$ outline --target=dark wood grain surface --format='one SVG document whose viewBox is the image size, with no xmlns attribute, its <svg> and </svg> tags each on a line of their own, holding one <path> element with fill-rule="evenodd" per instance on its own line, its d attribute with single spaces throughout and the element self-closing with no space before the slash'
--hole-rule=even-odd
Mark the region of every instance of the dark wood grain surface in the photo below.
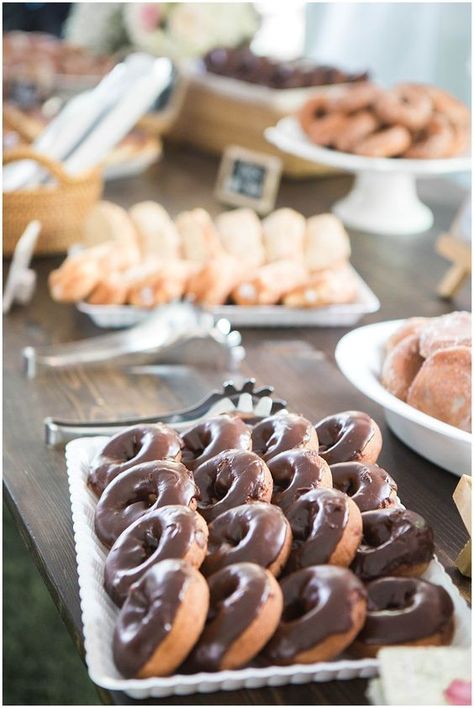
<svg viewBox="0 0 474 708">
<path fill-rule="evenodd" d="M 466 533 L 451 499 L 457 479 L 415 454 L 395 437 L 386 427 L 381 409 L 354 388 L 339 374 L 334 361 L 334 346 L 347 329 L 309 329 L 241 330 L 247 354 L 239 372 L 167 367 L 156 374 L 135 374 L 109 365 L 96 370 L 79 368 L 62 372 L 44 374 L 30 382 L 23 377 L 20 352 L 24 346 L 69 341 L 101 333 L 75 308 L 52 303 L 46 290 L 46 277 L 58 259 L 38 259 L 34 264 L 38 274 L 38 290 L 30 305 L 14 309 L 4 320 L 4 465 L 5 497 L 23 537 L 81 654 L 83 650 L 75 555 L 63 451 L 47 449 L 43 442 L 43 417 L 52 415 L 86 420 L 162 412 L 192 404 L 225 379 L 254 376 L 260 384 L 273 384 L 277 395 L 288 400 L 290 407 L 314 420 L 341 409 L 358 408 L 365 410 L 381 425 L 384 441 L 380 462 L 397 480 L 401 498 L 408 507 L 422 513 L 434 527 L 438 557 L 467 598 L 470 584 L 455 570 L 454 559 L 466 540 Z M 381 300 L 381 310 L 365 319 L 363 323 L 415 315 L 435 316 L 454 309 L 470 308 L 468 284 L 451 304 L 437 299 L 435 288 L 447 265 L 434 251 L 435 235 L 448 227 L 464 195 L 459 187 L 445 180 L 421 184 L 422 195 L 435 212 L 435 229 L 422 235 L 399 238 L 352 233 L 353 263 Z M 169 148 L 162 163 L 142 177 L 111 183 L 106 196 L 127 206 L 146 198 L 162 202 L 173 215 L 186 208 L 204 205 L 213 215 L 221 209 L 212 196 L 218 166 L 215 160 L 183 149 Z M 164 704 L 366 704 L 366 681 L 359 680 L 177 697 L 158 701 Z M 320 180 L 284 181 L 277 204 L 294 207 L 307 216 L 324 211 L 350 187 L 350 177 L 340 176 Z M 104 702 L 124 703 L 133 702 L 122 694 L 101 693 Z"/>
</svg>

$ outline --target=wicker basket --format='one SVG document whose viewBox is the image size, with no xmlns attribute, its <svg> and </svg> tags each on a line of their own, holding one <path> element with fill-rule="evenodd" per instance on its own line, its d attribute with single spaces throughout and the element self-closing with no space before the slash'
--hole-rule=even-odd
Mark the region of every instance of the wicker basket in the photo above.
<svg viewBox="0 0 474 708">
<path fill-rule="evenodd" d="M 19 238 L 30 221 L 36 219 L 41 222 L 42 227 L 35 254 L 40 255 L 64 253 L 73 243 L 81 240 L 83 223 L 89 211 L 101 197 L 103 184 L 101 172 L 98 168 L 76 177 L 68 175 L 62 165 L 28 147 L 15 149 L 4 155 L 3 165 L 30 158 L 47 169 L 57 179 L 55 184 L 3 193 L 3 255 L 12 255 Z"/>
</svg>

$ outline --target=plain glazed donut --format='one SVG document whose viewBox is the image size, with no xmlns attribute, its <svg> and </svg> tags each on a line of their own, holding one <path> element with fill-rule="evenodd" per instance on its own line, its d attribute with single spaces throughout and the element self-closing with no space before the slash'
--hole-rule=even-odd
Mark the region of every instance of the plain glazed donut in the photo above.
<svg viewBox="0 0 474 708">
<path fill-rule="evenodd" d="M 414 379 L 424 362 L 419 350 L 419 335 L 415 334 L 404 338 L 395 346 L 390 351 L 387 355 L 383 363 L 381 379 L 383 386 L 391 393 L 401 400 L 405 401 L 410 387 Z"/>
<path fill-rule="evenodd" d="M 333 98 L 331 105 L 337 110 L 347 113 L 354 113 L 371 107 L 379 96 L 381 92 L 381 88 L 370 82 L 356 82 L 358 83 L 348 87 L 338 96 Z"/>
<path fill-rule="evenodd" d="M 119 614 L 113 638 L 113 653 L 115 664 L 122 675 L 127 678 L 144 678 L 169 675 L 181 664 L 199 637 L 206 619 L 209 603 L 209 592 L 205 579 L 194 567 L 182 560 L 170 559 L 153 565 L 142 578 L 130 587 L 130 592 Z"/>
<path fill-rule="evenodd" d="M 317 93 L 305 102 L 297 115 L 298 120 L 304 132 L 308 134 L 314 123 L 325 119 L 331 115 L 332 102 L 329 96 L 324 93 Z"/>
<path fill-rule="evenodd" d="M 334 112 L 314 120 L 307 129 L 307 135 L 314 144 L 326 146 L 333 146 L 340 134 L 346 131 L 350 119 L 344 113 Z"/>
<path fill-rule="evenodd" d="M 453 125 L 464 129 L 469 133 L 470 119 L 470 113 L 467 106 L 453 96 L 439 88 L 431 86 L 427 86 L 423 88 L 427 93 L 432 101 L 433 105 L 435 111 L 446 116 Z"/>
<path fill-rule="evenodd" d="M 170 504 L 180 504 L 195 509 L 198 491 L 191 474 L 182 463 L 170 461 L 154 461 L 138 465 L 122 473 L 109 484 L 98 501 L 95 512 L 95 528 L 97 536 L 105 546 L 111 547 L 119 536 L 128 526 L 148 512 Z"/>
<path fill-rule="evenodd" d="M 281 581 L 284 606 L 280 624 L 265 650 L 265 655 L 271 663 L 279 664 L 310 663 L 329 660 L 340 654 L 353 640 L 363 626 L 366 615 L 367 595 L 363 585 L 354 574 L 345 568 L 323 565 L 302 569 L 288 576 Z"/>
<path fill-rule="evenodd" d="M 387 158 L 401 156 L 406 152 L 411 143 L 411 135 L 406 127 L 399 125 L 383 128 L 369 135 L 360 141 L 354 146 L 353 151 L 356 154 L 368 157 L 382 157 Z"/>
<path fill-rule="evenodd" d="M 428 93 L 423 87 L 410 84 L 400 84 L 392 89 L 383 92 L 375 102 L 374 109 L 382 123 L 389 125 L 403 126 L 409 130 L 414 131 L 421 130 L 427 125 L 432 113 L 433 105 L 432 101 Z"/>
<path fill-rule="evenodd" d="M 344 128 L 334 141 L 335 149 L 344 152 L 351 152 L 358 143 L 377 130 L 379 126 L 379 122 L 375 115 L 367 110 L 363 110 L 349 117 Z"/>
<path fill-rule="evenodd" d="M 292 571 L 310 566 L 323 564 L 349 566 L 355 555 L 362 536 L 362 524 L 361 513 L 352 499 L 338 490 L 321 488 L 310 490 L 302 494 L 288 508 L 285 513 L 291 527 L 293 535 L 292 548 L 286 569 Z"/>
<path fill-rule="evenodd" d="M 282 609 L 282 593 L 278 583 L 270 572 L 253 563 L 238 563 L 224 567 L 209 577 L 210 603 L 208 617 L 203 631 L 189 658 L 189 666 L 195 671 L 216 671 L 238 668 L 256 656 L 273 634 L 279 622 Z"/>
<path fill-rule="evenodd" d="M 455 134 L 454 129 L 446 117 L 441 114 L 433 114 L 424 128 L 416 137 L 404 154 L 404 158 L 415 159 L 435 159 L 452 156 L 456 151 Z"/>
<path fill-rule="evenodd" d="M 356 655 L 366 657 L 375 657 L 381 648 L 387 646 L 434 646 L 450 644 L 454 629 L 454 608 L 451 598 L 444 588 L 418 578 L 384 577 L 373 581 L 366 586 L 368 595 L 367 619 L 364 626 L 351 648 Z"/>
<path fill-rule="evenodd" d="M 433 533 L 432 529 L 420 515 L 414 512 L 400 508 L 388 508 L 372 511 L 368 511 L 362 514 L 363 532 L 362 541 L 353 561 L 351 568 L 356 575 L 365 581 L 382 576 L 418 576 L 424 573 L 432 559 L 434 550 Z"/>
<path fill-rule="evenodd" d="M 252 446 L 250 430 L 240 418 L 227 415 L 220 415 L 206 420 L 194 426 L 182 435 L 184 446 L 182 460 L 188 469 L 193 470 L 222 451 L 230 449 L 251 450 Z"/>
<path fill-rule="evenodd" d="M 375 464 L 368 464 L 352 461 L 353 462 L 339 463 L 331 466 L 330 470 L 332 475 L 333 487 L 350 496 L 362 512 L 389 507 L 396 505 L 397 485 L 390 475 L 382 468 Z"/>
<path fill-rule="evenodd" d="M 278 576 L 290 553 L 292 537 L 290 525 L 280 509 L 272 504 L 255 502 L 230 509 L 217 517 L 209 526 L 208 552 L 201 571 L 206 575 L 211 575 L 225 566 L 240 562 L 251 562 L 269 570 L 274 576 Z"/>
<path fill-rule="evenodd" d="M 198 510 L 209 523 L 226 510 L 254 501 L 270 502 L 271 498 L 273 485 L 271 475 L 266 464 L 255 453 L 242 450 L 225 450 L 206 462 L 202 463 L 194 472 L 194 479 L 199 490 Z"/>
<path fill-rule="evenodd" d="M 97 496 L 101 495 L 107 485 L 121 473 L 138 464 L 155 460 L 168 459 L 179 461 L 181 456 L 181 439 L 173 429 L 163 424 L 154 425 L 138 425 L 115 434 L 101 449 L 92 460 L 87 483 Z"/>
<path fill-rule="evenodd" d="M 318 450 L 318 440 L 312 424 L 304 417 L 291 413 L 279 413 L 264 419 L 252 428 L 252 450 L 267 462 L 280 453 L 294 448 Z"/>
<path fill-rule="evenodd" d="M 303 493 L 313 488 L 320 487 L 332 487 L 332 477 L 328 464 L 318 454 L 315 450 L 293 449 L 278 454 L 269 461 L 268 465 L 273 481 L 273 490 L 272 503 L 284 510 L 290 505 Z"/>
<path fill-rule="evenodd" d="M 185 506 L 179 505 L 169 505 L 145 514 L 125 529 L 115 542 L 106 558 L 104 573 L 104 588 L 117 606 L 122 606 L 133 583 L 137 581 L 157 562 L 171 558 L 185 560 L 198 569 L 206 556 L 208 530 L 205 521 L 198 513 Z"/>
<path fill-rule="evenodd" d="M 376 462 L 382 447 L 382 437 L 378 425 L 365 413 L 357 411 L 347 411 L 327 417 L 316 424 L 315 428 L 319 442 L 319 454 L 331 465 L 341 462 L 357 461 L 371 464 Z"/>
</svg>

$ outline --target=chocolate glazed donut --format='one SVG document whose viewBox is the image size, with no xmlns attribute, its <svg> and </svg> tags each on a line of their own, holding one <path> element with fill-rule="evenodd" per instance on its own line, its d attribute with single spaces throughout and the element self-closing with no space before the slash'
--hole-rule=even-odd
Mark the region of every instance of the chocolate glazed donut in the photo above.
<svg viewBox="0 0 474 708">
<path fill-rule="evenodd" d="M 266 643 L 277 627 L 282 609 L 282 594 L 278 583 L 270 572 L 253 563 L 237 563 L 223 568 L 209 578 L 210 604 L 206 624 L 197 644 L 189 657 L 189 666 L 195 671 L 215 671 L 238 668 L 252 659 Z"/>
<path fill-rule="evenodd" d="M 113 638 L 113 653 L 115 664 L 122 675 L 127 678 L 137 677 L 144 678 L 169 675 L 181 664 L 197 640 L 205 623 L 209 602 L 209 592 L 204 578 L 198 571 L 185 561 L 174 559 L 162 561 L 151 567 L 140 580 L 132 585 L 128 596 L 118 616 Z"/>
<path fill-rule="evenodd" d="M 204 575 L 209 575 L 228 565 L 239 562 L 252 562 L 268 570 L 277 577 L 286 562 L 291 548 L 292 533 L 289 523 L 279 508 L 267 503 L 255 502 L 230 509 L 217 517 L 209 526 L 208 553 L 204 561 L 202 569 Z"/>
<path fill-rule="evenodd" d="M 188 469 L 193 470 L 220 452 L 230 449 L 251 450 L 252 446 L 250 429 L 240 417 L 227 415 L 220 415 L 197 424 L 182 435 L 184 446 L 182 460 Z"/>
<path fill-rule="evenodd" d="M 154 425 L 140 425 L 129 428 L 113 436 L 96 455 L 91 464 L 88 480 L 89 486 L 99 497 L 111 480 L 126 470 L 138 464 L 145 462 L 165 459 L 180 460 L 182 441 L 176 432 L 171 428 L 163 424 Z"/>
<path fill-rule="evenodd" d="M 362 523 L 360 511 L 356 505 L 348 496 L 337 490 L 320 488 L 311 490 L 301 495 L 285 512 L 293 533 L 293 543 L 287 569 L 291 571 L 310 566 L 324 564 L 348 566 L 354 557 L 362 535 Z"/>
<path fill-rule="evenodd" d="M 376 462 L 382 446 L 382 437 L 378 426 L 367 414 L 357 411 L 346 411 L 327 417 L 319 422 L 315 427 L 319 442 L 319 454 L 331 465 L 342 462 L 358 461 L 372 464 Z"/>
<path fill-rule="evenodd" d="M 234 507 L 254 501 L 270 502 L 272 491 L 272 479 L 266 464 L 254 453 L 241 450 L 226 450 L 200 465 L 194 472 L 194 479 L 199 489 L 199 495 L 198 510 L 204 517 L 208 523 L 225 511 Z"/>
<path fill-rule="evenodd" d="M 315 450 L 297 449 L 283 452 L 275 456 L 267 463 L 273 480 L 273 490 L 272 503 L 285 510 L 303 493 L 313 488 L 320 487 L 332 488 L 332 477 L 328 464 L 318 454 Z"/>
<path fill-rule="evenodd" d="M 367 464 L 353 461 L 331 465 L 330 469 L 334 487 L 348 495 L 358 506 L 361 512 L 394 506 L 396 503 L 397 485 L 390 475 L 382 468 L 375 464 Z"/>
<path fill-rule="evenodd" d="M 369 511 L 362 514 L 363 530 L 363 538 L 352 565 L 352 569 L 360 578 L 367 580 L 387 575 L 400 576 L 415 576 L 422 575 L 433 557 L 434 547 L 432 529 L 420 515 L 414 512 L 400 508 L 389 508 L 381 510 Z"/>
<path fill-rule="evenodd" d="M 318 440 L 313 427 L 309 421 L 301 416 L 290 413 L 279 413 L 264 419 L 252 428 L 252 450 L 267 462 L 280 453 L 295 448 L 302 448 L 318 450 Z"/>
<path fill-rule="evenodd" d="M 106 558 L 104 573 L 104 588 L 117 606 L 122 606 L 126 598 L 131 585 L 142 577 L 150 567 L 160 561 L 172 558 L 185 560 L 198 569 L 206 555 L 208 531 L 205 521 L 198 513 L 185 506 L 179 505 L 168 505 L 147 513 L 125 529 L 115 542 Z"/>
<path fill-rule="evenodd" d="M 332 659 L 343 651 L 353 640 L 363 625 L 366 614 L 366 592 L 362 583 L 348 569 L 324 565 L 306 568 L 289 575 L 281 581 L 284 605 L 281 621 L 275 633 L 265 649 L 265 656 L 273 664 L 310 663 Z"/>
<path fill-rule="evenodd" d="M 354 654 L 365 657 L 375 657 L 380 649 L 386 646 L 433 646 L 450 644 L 454 629 L 454 607 L 451 598 L 444 588 L 418 578 L 385 577 L 371 582 L 366 586 L 368 595 L 368 610 L 365 625 L 351 648 Z"/>
<path fill-rule="evenodd" d="M 95 528 L 97 536 L 107 547 L 111 547 L 121 533 L 132 523 L 149 511 L 170 504 L 180 504 L 195 509 L 198 491 L 191 474 L 181 463 L 169 461 L 157 461 L 144 463 L 122 473 L 108 485 L 97 504 L 95 514 Z"/>
</svg>

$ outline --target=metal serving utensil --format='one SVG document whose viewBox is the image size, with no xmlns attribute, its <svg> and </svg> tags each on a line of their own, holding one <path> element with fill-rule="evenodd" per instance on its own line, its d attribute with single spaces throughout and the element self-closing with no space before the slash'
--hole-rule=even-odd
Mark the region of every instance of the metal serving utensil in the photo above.
<svg viewBox="0 0 474 708">
<path fill-rule="evenodd" d="M 232 368 L 241 361 L 245 353 L 241 343 L 240 333 L 232 330 L 229 322 L 224 319 L 217 320 L 210 314 L 200 310 L 188 303 L 177 303 L 158 308 L 142 322 L 126 330 L 59 345 L 23 348 L 22 355 L 27 378 L 34 378 L 40 370 L 67 368 L 71 366 L 95 366 L 111 362 L 122 365 L 132 365 L 162 362 L 198 365 L 208 365 Z"/>
<path fill-rule="evenodd" d="M 254 378 L 244 380 L 240 387 L 233 381 L 228 381 L 223 384 L 221 389 L 212 391 L 207 397 L 192 407 L 180 411 L 152 416 L 93 422 L 85 421 L 62 420 L 49 417 L 44 420 L 45 430 L 45 441 L 48 446 L 53 447 L 63 444 L 69 440 L 79 437 L 99 435 L 111 435 L 129 426 L 141 424 L 165 423 L 171 425 L 178 430 L 183 429 L 208 416 L 237 410 L 241 410 L 258 415 L 268 416 L 286 409 L 286 401 L 272 398 L 274 388 L 270 386 L 256 387 L 256 382 Z"/>
</svg>

